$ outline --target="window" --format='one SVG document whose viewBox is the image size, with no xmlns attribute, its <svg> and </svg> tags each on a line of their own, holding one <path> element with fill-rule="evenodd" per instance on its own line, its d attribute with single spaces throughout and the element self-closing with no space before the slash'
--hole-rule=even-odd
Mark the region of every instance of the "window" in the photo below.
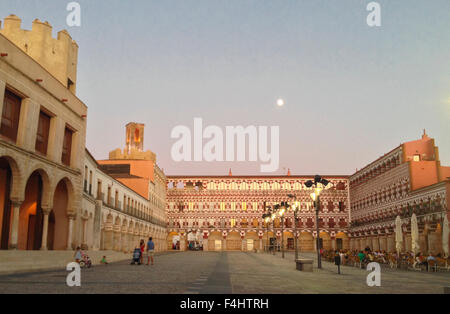
<svg viewBox="0 0 450 314">
<path fill-rule="evenodd" d="M 242 202 L 242 209 L 243 211 L 247 210 L 247 203 L 246 202 Z"/>
<path fill-rule="evenodd" d="M 416 162 L 420 161 L 420 155 L 419 154 L 415 154 L 413 157 L 413 161 Z"/>
<path fill-rule="evenodd" d="M 72 93 L 75 93 L 75 84 L 69 79 L 68 78 L 67 87 Z"/>
<path fill-rule="evenodd" d="M 235 202 L 231 202 L 231 210 L 234 210 L 232 211 L 236 210 L 236 203 Z"/>
<path fill-rule="evenodd" d="M 220 204 L 220 210 L 224 211 L 225 209 L 225 204 L 226 203 L 222 202 Z"/>
<path fill-rule="evenodd" d="M 38 127 L 37 131 L 35 147 L 35 150 L 40 153 L 44 155 L 48 154 L 47 153 L 48 140 L 49 136 L 50 123 L 51 117 L 45 113 L 41 111 L 39 115 Z M 87 172 L 86 175 L 85 180 L 87 180 Z"/>
<path fill-rule="evenodd" d="M 92 195 L 92 176 L 93 174 L 91 169 L 89 172 L 89 195 Z"/>
<path fill-rule="evenodd" d="M 85 166 L 85 170 L 84 181 L 84 190 L 85 192 L 89 191 L 87 189 L 87 180 L 88 172 L 88 168 L 89 167 Z"/>
<path fill-rule="evenodd" d="M 101 180 L 98 180 L 97 189 L 97 199 L 99 200 L 103 200 L 102 189 L 102 184 Z"/>
<path fill-rule="evenodd" d="M 108 186 L 107 191 L 107 205 L 111 205 L 112 201 L 111 203 L 112 200 L 111 199 L 111 188 L 112 187 Z"/>
<path fill-rule="evenodd" d="M 61 159 L 62 163 L 68 166 L 70 166 L 71 151 L 72 142 L 72 139 L 73 131 L 66 127 L 65 130 L 63 144 L 62 158 Z"/>
<path fill-rule="evenodd" d="M 236 219 L 232 218 L 231 220 L 230 218 L 230 227 L 235 227 L 236 223 Z"/>
<path fill-rule="evenodd" d="M 21 103 L 22 99 L 18 96 L 11 92 L 5 89 L 3 108 L 1 121 L 0 134 L 9 139 L 16 142 L 19 122 Z"/>
</svg>

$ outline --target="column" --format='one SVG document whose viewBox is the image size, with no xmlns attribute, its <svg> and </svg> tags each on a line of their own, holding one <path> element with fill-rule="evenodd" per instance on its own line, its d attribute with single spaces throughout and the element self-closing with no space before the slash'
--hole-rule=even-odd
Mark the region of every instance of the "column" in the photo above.
<svg viewBox="0 0 450 314">
<path fill-rule="evenodd" d="M 83 246 L 86 250 L 87 248 L 87 227 L 88 217 L 82 217 L 82 248 Z"/>
<path fill-rule="evenodd" d="M 186 240 L 184 235 L 180 237 L 180 251 L 185 251 L 186 249 L 186 242 L 185 244 Z"/>
<path fill-rule="evenodd" d="M 204 238 L 203 241 L 203 251 L 207 251 L 209 250 L 208 245 L 208 238 Z"/>
<path fill-rule="evenodd" d="M 331 237 L 331 246 L 333 251 L 337 250 L 336 249 L 336 239 L 335 237 Z"/>
<path fill-rule="evenodd" d="M 133 252 L 135 247 L 134 242 L 134 232 L 132 231 L 128 233 L 128 245 L 129 251 Z"/>
<path fill-rule="evenodd" d="M 122 233 L 122 251 L 124 252 L 128 252 L 128 235 L 126 231 Z"/>
<path fill-rule="evenodd" d="M 47 250 L 48 229 L 49 215 L 51 210 L 42 208 L 43 212 L 43 229 L 42 233 L 41 250 Z"/>
<path fill-rule="evenodd" d="M 68 219 L 69 219 L 68 233 L 67 242 L 67 250 L 73 250 L 72 245 L 72 240 L 73 228 L 73 224 L 75 217 L 74 215 L 69 215 Z"/>
<path fill-rule="evenodd" d="M 242 239 L 241 244 L 241 251 L 246 251 L 246 248 L 245 241 L 246 240 Z"/>
<path fill-rule="evenodd" d="M 225 251 L 226 249 L 226 238 L 224 237 L 222 241 L 222 250 Z"/>
<path fill-rule="evenodd" d="M 263 241 L 261 237 L 260 236 L 259 243 L 259 251 L 262 251 L 263 249 Z"/>
<path fill-rule="evenodd" d="M 102 201 L 100 200 L 96 200 L 95 203 L 95 210 L 93 228 L 93 249 L 96 250 L 100 250 L 101 248 L 101 231 L 102 233 L 101 226 L 101 217 Z"/>
<path fill-rule="evenodd" d="M 13 216 L 12 221 L 11 236 L 9 248 L 12 249 L 17 249 L 18 243 L 18 233 L 19 219 L 19 215 L 20 207 L 22 203 L 22 201 L 14 201 L 12 202 Z"/>
</svg>

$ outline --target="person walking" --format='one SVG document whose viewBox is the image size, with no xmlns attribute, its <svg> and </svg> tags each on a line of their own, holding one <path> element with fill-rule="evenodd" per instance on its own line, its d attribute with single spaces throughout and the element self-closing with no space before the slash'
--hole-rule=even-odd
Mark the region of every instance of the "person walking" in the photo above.
<svg viewBox="0 0 450 314">
<path fill-rule="evenodd" d="M 147 259 L 147 264 L 148 266 L 151 259 L 151 265 L 154 265 L 154 257 L 153 259 L 154 253 L 154 242 L 152 241 L 152 237 L 149 237 L 149 239 L 147 243 L 147 254 L 148 260 Z"/>
<path fill-rule="evenodd" d="M 340 272 L 341 258 L 338 251 L 335 251 L 334 261 L 338 268 L 338 274 L 340 274 Z"/>
<path fill-rule="evenodd" d="M 143 264 L 144 260 L 143 262 L 143 257 L 145 249 L 145 243 L 143 239 L 141 239 L 140 242 L 140 250 L 141 254 L 140 259 L 140 264 Z"/>
<path fill-rule="evenodd" d="M 81 258 L 82 260 L 82 255 L 81 248 L 78 246 L 76 249 L 74 256 L 74 258 L 76 262 L 76 263 L 80 264 Z"/>
</svg>

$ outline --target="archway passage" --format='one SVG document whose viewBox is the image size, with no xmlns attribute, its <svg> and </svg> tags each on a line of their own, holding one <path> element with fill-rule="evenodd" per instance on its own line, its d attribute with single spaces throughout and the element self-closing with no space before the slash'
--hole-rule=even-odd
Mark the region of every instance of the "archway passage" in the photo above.
<svg viewBox="0 0 450 314">
<path fill-rule="evenodd" d="M 313 252 L 314 250 L 314 239 L 311 233 L 307 232 L 301 232 L 299 238 L 299 250 L 302 252 Z"/>
<path fill-rule="evenodd" d="M 230 232 L 227 237 L 226 240 L 226 250 L 241 250 L 242 245 L 242 241 L 240 236 L 238 232 Z"/>
<path fill-rule="evenodd" d="M 221 233 L 217 231 L 213 232 L 212 231 L 208 239 L 208 250 L 213 251 L 218 251 L 222 250 L 222 240 L 223 238 Z"/>
<path fill-rule="evenodd" d="M 43 186 L 43 182 L 41 174 L 37 171 L 32 173 L 27 182 L 25 190 L 25 199 L 20 208 L 19 213 L 19 224 L 18 245 L 18 249 L 29 250 L 37 250 L 41 247 L 43 223 L 43 214 L 41 205 Z"/>
<path fill-rule="evenodd" d="M 63 250 L 67 248 L 68 224 L 69 224 L 68 219 L 67 211 L 69 202 L 69 195 L 68 188 L 67 184 L 65 180 L 61 180 L 56 187 L 54 194 L 53 201 L 53 209 L 49 216 L 49 220 L 48 239 L 47 244 L 49 250 Z M 53 215 L 53 224 L 51 218 Z"/>
<path fill-rule="evenodd" d="M 12 217 L 11 210 L 11 205 L 10 196 L 12 181 L 12 173 L 11 168 L 8 161 L 4 158 L 0 158 L 0 229 L 1 233 L 0 234 L 1 242 L 0 249 L 4 250 L 8 249 L 9 243 L 10 230 Z"/>
</svg>

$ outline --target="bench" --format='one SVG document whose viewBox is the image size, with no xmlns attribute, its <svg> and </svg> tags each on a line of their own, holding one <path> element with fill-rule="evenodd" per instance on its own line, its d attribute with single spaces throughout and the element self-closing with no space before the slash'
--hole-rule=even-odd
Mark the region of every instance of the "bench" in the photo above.
<svg viewBox="0 0 450 314">
<path fill-rule="evenodd" d="M 297 259 L 296 262 L 296 269 L 300 271 L 312 272 L 313 270 L 313 260 L 311 259 Z"/>
</svg>

